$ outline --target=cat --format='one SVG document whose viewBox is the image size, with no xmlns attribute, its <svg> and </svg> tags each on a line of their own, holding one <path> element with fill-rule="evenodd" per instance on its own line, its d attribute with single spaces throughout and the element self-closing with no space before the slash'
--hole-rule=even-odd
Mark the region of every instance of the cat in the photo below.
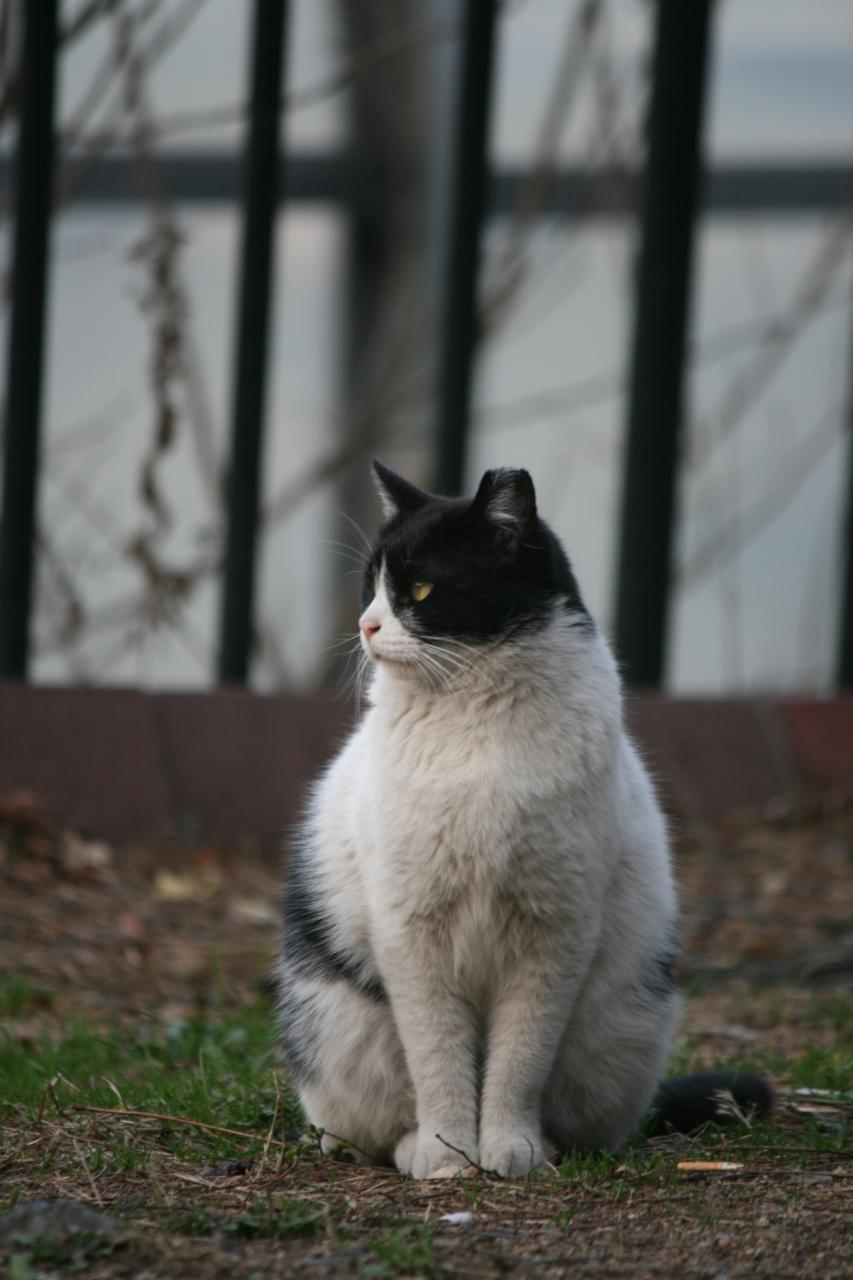
<svg viewBox="0 0 853 1280">
<path fill-rule="evenodd" d="M 503 1176 L 522 1176 L 571 1148 L 618 1151 L 655 1104 L 659 1128 L 670 1114 L 696 1124 L 714 1114 L 716 1089 L 735 1089 L 740 1105 L 769 1106 L 764 1082 L 721 1074 L 661 1083 L 680 1007 L 672 976 L 679 920 L 665 824 L 648 772 L 623 727 L 620 679 L 610 649 L 587 611 L 562 545 L 537 512 L 533 480 L 521 469 L 487 470 L 473 500 L 436 498 L 374 461 L 385 522 L 364 571 L 360 642 L 373 668 L 365 715 L 316 786 L 289 859 L 279 988 L 281 1036 L 306 1118 L 322 1132 L 324 1151 L 346 1142 L 359 1160 L 390 1161 L 413 1178 L 448 1176 L 473 1163 Z"/>
</svg>

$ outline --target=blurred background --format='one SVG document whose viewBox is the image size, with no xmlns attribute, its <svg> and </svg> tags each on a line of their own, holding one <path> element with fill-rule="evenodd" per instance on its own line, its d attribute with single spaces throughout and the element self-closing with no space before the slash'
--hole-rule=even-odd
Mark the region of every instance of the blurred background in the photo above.
<svg viewBox="0 0 853 1280">
<path fill-rule="evenodd" d="M 615 638 L 629 678 L 678 693 L 823 692 L 853 681 L 853 583 L 847 510 L 851 492 L 853 9 L 848 0 L 701 0 L 505 0 L 61 0 L 51 49 L 50 0 L 0 2 L 0 161 L 6 390 L 2 585 L 3 674 L 45 682 L 204 688 L 220 682 L 305 691 L 345 680 L 337 643 L 356 628 L 359 559 L 379 520 L 368 465 L 373 454 L 425 486 L 470 493 L 486 466 L 525 466 L 535 478 L 541 511 L 564 539 L 589 607 Z M 38 217 L 38 166 L 54 174 L 45 263 L 44 356 L 38 353 Z M 34 533 L 22 535 L 17 501 L 28 485 L 27 450 L 41 422 L 40 450 L 33 455 Z M 33 545 L 31 600 L 21 585 L 22 537 Z M 30 111 L 30 164 L 19 145 Z"/>
</svg>

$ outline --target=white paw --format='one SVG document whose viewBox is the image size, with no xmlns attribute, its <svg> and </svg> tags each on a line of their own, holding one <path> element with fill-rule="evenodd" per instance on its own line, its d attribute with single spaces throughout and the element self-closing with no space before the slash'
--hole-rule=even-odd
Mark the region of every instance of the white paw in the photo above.
<svg viewBox="0 0 853 1280">
<path fill-rule="evenodd" d="M 394 1163 L 402 1174 L 411 1176 L 416 1153 L 417 1139 L 417 1130 L 411 1130 L 403 1135 L 397 1144 L 394 1153 Z"/>
<path fill-rule="evenodd" d="M 477 1149 L 473 1142 L 466 1143 L 449 1140 L 465 1154 L 460 1154 L 433 1136 L 421 1135 L 420 1131 L 410 1131 L 399 1141 L 395 1150 L 394 1160 L 399 1171 L 416 1179 L 448 1178 L 464 1174 L 477 1160 Z"/>
<path fill-rule="evenodd" d="M 524 1177 L 545 1163 L 548 1157 L 540 1132 L 519 1127 L 485 1136 L 481 1145 L 480 1162 L 483 1168 L 504 1177 Z"/>
</svg>

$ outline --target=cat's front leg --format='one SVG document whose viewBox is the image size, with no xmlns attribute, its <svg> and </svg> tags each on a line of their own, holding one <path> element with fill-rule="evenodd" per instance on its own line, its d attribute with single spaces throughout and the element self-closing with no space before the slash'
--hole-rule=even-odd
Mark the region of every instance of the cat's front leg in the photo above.
<svg viewBox="0 0 853 1280">
<path fill-rule="evenodd" d="M 395 1018 L 415 1091 L 417 1128 L 399 1141 L 394 1160 L 400 1171 L 418 1179 L 446 1175 L 478 1160 L 478 1124 L 477 1021 L 472 1005 L 454 992 L 438 972 L 431 972 L 429 959 L 417 966 L 409 958 L 396 966 L 396 975 L 388 981 Z"/>
<path fill-rule="evenodd" d="M 532 946 L 502 983 L 493 1000 L 489 1024 L 486 1065 L 480 1114 L 480 1165 L 504 1177 L 525 1176 L 552 1157 L 542 1132 L 542 1096 L 585 964 L 579 953 L 575 965 L 565 966 L 565 952 L 558 960 L 547 946 Z"/>
</svg>

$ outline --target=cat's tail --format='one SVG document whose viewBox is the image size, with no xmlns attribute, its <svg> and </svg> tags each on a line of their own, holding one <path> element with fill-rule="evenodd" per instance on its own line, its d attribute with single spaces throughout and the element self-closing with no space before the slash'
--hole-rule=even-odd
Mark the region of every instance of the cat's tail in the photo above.
<svg viewBox="0 0 853 1280">
<path fill-rule="evenodd" d="M 650 1115 L 650 1137 L 672 1130 L 688 1133 L 708 1122 L 725 1123 L 741 1115 L 748 1119 L 767 1114 L 773 1106 L 773 1093 L 768 1081 L 759 1076 L 731 1071 L 708 1071 L 664 1080 L 659 1086 Z"/>
</svg>

